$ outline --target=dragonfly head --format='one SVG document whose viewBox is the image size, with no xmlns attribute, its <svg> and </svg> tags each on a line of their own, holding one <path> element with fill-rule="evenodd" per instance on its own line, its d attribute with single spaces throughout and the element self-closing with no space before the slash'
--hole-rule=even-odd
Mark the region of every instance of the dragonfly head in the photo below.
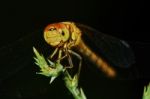
<svg viewBox="0 0 150 99">
<path fill-rule="evenodd" d="M 77 45 L 79 42 L 81 37 L 81 33 L 79 29 L 76 27 L 74 23 L 70 22 L 62 22 L 58 23 L 50 24 L 45 28 L 44 33 L 44 38 L 47 43 L 52 46 L 61 46 L 68 45 L 70 47 Z"/>
</svg>

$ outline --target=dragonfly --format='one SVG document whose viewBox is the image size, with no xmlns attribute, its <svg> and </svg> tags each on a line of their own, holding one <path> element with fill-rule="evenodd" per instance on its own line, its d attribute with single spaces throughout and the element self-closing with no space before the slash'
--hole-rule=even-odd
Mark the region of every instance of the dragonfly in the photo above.
<svg viewBox="0 0 150 99">
<path fill-rule="evenodd" d="M 109 77 L 114 77 L 118 75 L 117 72 L 116 67 L 123 68 L 130 68 L 135 61 L 134 55 L 132 50 L 130 46 L 123 40 L 121 40 L 117 38 L 103 33 L 89 26 L 80 23 L 72 22 L 68 22 L 58 22 L 50 24 L 45 28 L 43 33 L 43 29 L 36 32 L 34 32 L 26 36 L 21 38 L 13 43 L 12 43 L 0 48 L 0 52 L 3 52 L 0 56 L 2 59 L 0 63 L 1 64 L 0 75 L 0 82 L 11 77 L 11 75 L 13 75 L 22 70 L 27 66 L 29 65 L 29 66 L 33 64 L 32 58 L 33 56 L 32 47 L 36 45 L 43 50 L 46 54 L 49 49 L 44 47 L 47 46 L 44 41 L 48 42 L 46 43 L 56 49 L 54 51 L 50 56 L 50 58 L 53 58 L 57 53 L 58 55 L 57 61 L 61 61 L 65 58 L 67 58 L 70 66 L 66 66 L 66 68 L 70 68 L 74 67 L 73 61 L 71 57 L 71 54 L 75 56 L 80 60 L 78 68 L 79 68 L 79 72 L 81 67 L 83 58 L 80 54 L 80 53 L 89 60 L 94 63 L 96 67 Z M 44 34 L 44 38 L 43 40 L 43 36 Z M 78 52 L 75 51 L 77 50 Z"/>
<path fill-rule="evenodd" d="M 53 58 L 58 52 L 58 56 L 57 61 L 60 61 L 64 59 L 65 58 L 67 58 L 69 63 L 69 67 L 66 68 L 73 68 L 74 66 L 71 56 L 72 55 L 76 56 L 80 61 L 78 66 L 79 70 L 78 73 L 80 74 L 81 67 L 82 63 L 82 57 L 76 52 L 71 49 L 76 48 L 77 50 L 91 61 L 96 64 L 97 67 L 109 77 L 114 78 L 112 77 L 116 77 L 117 73 L 113 67 L 112 65 L 114 65 L 120 67 L 128 67 L 132 64 L 134 63 L 134 56 L 132 51 L 130 47 L 125 41 L 115 38 L 111 36 L 107 36 L 87 26 L 81 24 L 77 24 L 73 22 L 57 22 L 59 23 L 54 23 L 47 25 L 44 31 L 44 38 L 47 43 L 51 46 L 55 48 L 54 52 L 50 55 L 50 58 Z M 88 40 L 90 41 L 91 39 L 95 40 L 96 43 L 95 43 L 98 48 L 99 46 L 99 51 L 105 55 L 101 56 L 97 54 L 99 53 L 95 53 L 84 41 L 82 35 L 84 34 L 89 37 L 92 37 Z M 62 53 L 64 53 L 63 57 L 62 54 Z M 88 29 L 88 33 L 87 31 Z"/>
</svg>

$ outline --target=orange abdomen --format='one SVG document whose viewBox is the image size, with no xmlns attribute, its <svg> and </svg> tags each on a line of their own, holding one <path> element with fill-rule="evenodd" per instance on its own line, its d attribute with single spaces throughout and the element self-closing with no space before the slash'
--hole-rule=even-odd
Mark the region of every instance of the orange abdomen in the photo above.
<svg viewBox="0 0 150 99">
<path fill-rule="evenodd" d="M 115 68 L 113 68 L 103 59 L 95 53 L 87 46 L 86 47 L 85 43 L 81 40 L 78 46 L 77 47 L 77 48 L 79 51 L 80 52 L 85 56 L 89 58 L 89 60 L 90 60 L 97 65 L 98 68 L 104 72 L 107 76 L 112 77 L 112 78 L 116 76 L 116 71 L 113 69 Z"/>
</svg>

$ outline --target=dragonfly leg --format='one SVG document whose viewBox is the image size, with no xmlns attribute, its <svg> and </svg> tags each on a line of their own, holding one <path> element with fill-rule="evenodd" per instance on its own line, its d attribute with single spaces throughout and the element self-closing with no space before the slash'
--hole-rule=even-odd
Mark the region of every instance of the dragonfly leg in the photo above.
<svg viewBox="0 0 150 99">
<path fill-rule="evenodd" d="M 67 55 L 62 56 L 62 51 L 63 50 L 59 49 L 58 57 L 56 61 L 56 62 L 60 63 L 60 61 L 64 59 Z M 58 48 L 57 47 L 49 57 L 51 60 L 58 51 Z"/>
<path fill-rule="evenodd" d="M 68 65 L 67 68 L 73 68 L 74 67 L 73 64 L 72 59 L 69 53 L 68 54 L 68 50 L 66 55 L 68 56 L 69 67 Z"/>
<path fill-rule="evenodd" d="M 61 63 L 59 62 L 68 56 L 66 55 L 62 56 L 62 50 L 59 50 L 57 62 Z"/>
<path fill-rule="evenodd" d="M 69 54 L 70 52 L 73 56 L 74 55 L 80 60 L 78 70 L 78 80 L 80 75 L 82 64 L 82 59 L 81 55 L 80 55 L 77 53 L 71 50 L 69 50 Z"/>
<path fill-rule="evenodd" d="M 57 52 L 58 50 L 58 49 L 57 47 L 49 57 L 51 60 Z"/>
</svg>

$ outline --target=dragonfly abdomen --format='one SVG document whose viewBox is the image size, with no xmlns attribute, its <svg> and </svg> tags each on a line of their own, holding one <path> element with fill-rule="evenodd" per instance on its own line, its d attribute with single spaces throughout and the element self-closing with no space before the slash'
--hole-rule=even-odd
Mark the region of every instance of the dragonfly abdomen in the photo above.
<svg viewBox="0 0 150 99">
<path fill-rule="evenodd" d="M 81 40 L 79 44 L 77 50 L 78 48 L 79 52 L 81 52 L 84 56 L 88 57 L 89 60 L 96 64 L 98 68 L 104 72 L 107 76 L 111 77 L 115 77 L 116 75 L 116 71 L 113 69 L 115 68 L 113 68 L 103 59 L 95 53 L 87 46 L 86 47 L 85 43 Z"/>
</svg>

